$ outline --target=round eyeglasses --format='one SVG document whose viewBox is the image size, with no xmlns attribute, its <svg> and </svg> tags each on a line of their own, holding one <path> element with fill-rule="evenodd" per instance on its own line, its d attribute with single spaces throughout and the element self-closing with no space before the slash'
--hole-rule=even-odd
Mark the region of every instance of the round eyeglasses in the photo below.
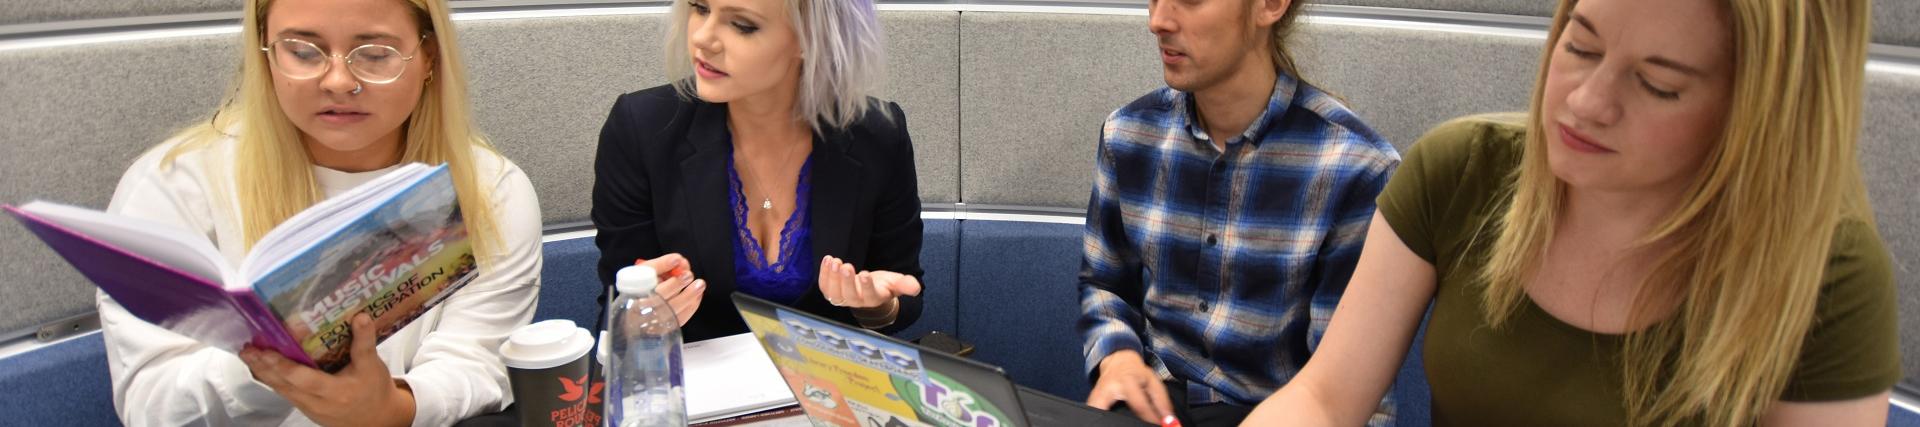
<svg viewBox="0 0 1920 427">
<path fill-rule="evenodd" d="M 293 79 L 309 79 L 321 76 L 328 72 L 335 58 L 344 59 L 347 68 L 357 79 L 369 83 L 380 84 L 391 83 L 403 75 L 409 63 L 416 55 L 403 56 L 399 50 L 391 46 L 376 44 L 363 45 L 353 49 L 343 56 L 330 54 L 310 42 L 294 39 L 282 39 L 260 49 L 268 55 L 273 67 L 286 77 Z M 422 35 L 423 42 L 429 35 Z"/>
</svg>

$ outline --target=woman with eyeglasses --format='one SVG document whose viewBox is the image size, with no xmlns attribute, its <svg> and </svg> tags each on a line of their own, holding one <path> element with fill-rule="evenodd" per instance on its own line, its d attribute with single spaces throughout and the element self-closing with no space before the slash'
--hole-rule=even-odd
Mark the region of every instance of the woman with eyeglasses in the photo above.
<svg viewBox="0 0 1920 427">
<path fill-rule="evenodd" d="M 897 105 L 867 97 L 882 72 L 880 31 L 872 0 L 678 0 L 673 4 L 666 59 L 671 84 L 620 96 L 602 129 L 596 161 L 592 211 L 602 281 L 611 285 L 615 271 L 640 259 L 687 272 L 663 279 L 658 289 L 680 317 L 687 341 L 747 332 L 728 295 L 736 290 L 868 329 L 891 333 L 910 325 L 919 316 L 921 221 L 913 153 L 903 114 Z"/>
<path fill-rule="evenodd" d="M 288 360 L 274 352 L 251 348 L 234 355 L 137 319 L 104 293 L 97 297 L 118 413 L 128 425 L 238 424 L 321 425 L 447 425 L 479 413 L 499 411 L 509 399 L 508 377 L 495 351 L 510 331 L 531 321 L 540 263 L 540 219 L 536 195 L 525 173 L 486 144 L 470 123 L 463 68 L 445 0 L 251 0 L 246 3 L 241 42 L 245 48 L 235 94 L 206 122 L 193 126 L 139 157 L 123 176 L 108 209 L 118 214 L 175 224 L 202 233 L 236 264 L 268 230 L 322 199 L 336 195 L 409 162 L 449 165 L 463 217 L 475 242 L 480 273 L 472 282 L 376 346 L 365 314 L 352 320 L 351 364 L 332 375 Z"/>
</svg>

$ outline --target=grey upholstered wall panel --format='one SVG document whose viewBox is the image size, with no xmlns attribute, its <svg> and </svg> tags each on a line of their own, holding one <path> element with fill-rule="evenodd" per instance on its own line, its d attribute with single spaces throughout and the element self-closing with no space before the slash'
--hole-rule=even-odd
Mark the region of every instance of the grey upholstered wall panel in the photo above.
<svg viewBox="0 0 1920 427">
<path fill-rule="evenodd" d="M 1307 0 L 1319 4 L 1379 7 L 1469 12 L 1512 15 L 1551 16 L 1559 2 L 1554 0 Z M 1920 46 L 1920 25 L 1911 24 L 1920 20 L 1920 0 L 1873 0 L 1873 22 L 1874 42 L 1910 46 Z"/>
<path fill-rule="evenodd" d="M 1914 24 L 1920 21 L 1920 0 L 1874 0 L 1873 22 L 1875 35 L 1874 40 L 1878 43 L 1920 47 L 1920 25 Z"/>
<path fill-rule="evenodd" d="M 224 35 L 61 48 L 0 51 L 0 114 L 0 170 L 8 177 L 0 182 L 0 203 L 18 203 L 36 198 L 104 209 L 120 177 L 133 158 L 192 121 L 206 118 L 218 102 L 235 67 L 233 37 Z M 12 332 L 66 316 L 92 311 L 93 286 L 12 220 L 0 224 L 0 333 Z"/>
<path fill-rule="evenodd" d="M 1084 207 L 1091 175 L 1092 157 L 1100 123 L 1108 113 L 1163 83 L 1143 17 L 1134 17 L 967 13 L 962 16 L 962 197 L 967 203 Z M 1355 111 L 1395 145 L 1404 148 L 1430 127 L 1451 118 L 1475 113 L 1524 110 L 1543 41 L 1529 38 L 1455 34 L 1313 23 L 1305 27 L 1292 45 L 1308 79 L 1344 97 Z M 1029 32 L 1045 30 L 1054 37 L 1021 37 Z"/>
<path fill-rule="evenodd" d="M 969 12 L 961 15 L 961 199 L 968 203 L 1084 208 L 1087 201 L 1095 151 L 1102 121 L 1113 111 L 1163 84 L 1153 39 L 1144 16 L 1107 16 Z"/>
<path fill-rule="evenodd" d="M 593 179 L 593 161 L 600 131 L 616 98 L 621 94 L 666 83 L 659 57 L 663 31 L 664 15 L 627 15 L 564 18 L 469 21 L 458 24 L 472 77 L 471 90 L 477 123 L 503 152 L 529 174 L 540 197 L 544 222 L 551 224 L 588 220 Z"/>
<path fill-rule="evenodd" d="M 65 21 L 87 19 L 116 18 L 193 13 L 239 11 L 244 3 L 238 0 L 143 0 L 137 1 L 117 0 L 0 0 L 0 25 Z"/>
<path fill-rule="evenodd" d="M 1920 379 L 1920 172 L 1913 166 L 1920 163 L 1920 144 L 1916 144 L 1916 137 L 1920 135 L 1920 76 L 1888 73 L 1869 73 L 1866 101 L 1867 112 L 1861 151 L 1862 166 L 1876 213 L 1879 230 L 1893 256 L 1895 267 L 1895 280 L 1899 290 L 1903 368 L 1910 382 Z"/>
<path fill-rule="evenodd" d="M 1315 24 L 1303 27 L 1291 44 L 1305 79 L 1342 97 L 1363 120 L 1403 151 L 1428 129 L 1446 120 L 1476 113 L 1525 110 L 1538 66 L 1540 49 L 1545 41 L 1531 38 L 1477 35 L 1368 27 Z"/>
<path fill-rule="evenodd" d="M 1550 16 L 1555 10 L 1559 1 L 1549 0 L 1307 0 L 1314 4 L 1345 5 L 1454 11 L 1514 15 Z"/>
<path fill-rule="evenodd" d="M 918 185 L 923 203 L 950 203 L 960 201 L 960 113 L 959 12 L 881 12 L 880 17 L 886 42 L 888 68 L 885 83 L 875 97 L 899 103 L 906 116 L 915 151 Z"/>
</svg>

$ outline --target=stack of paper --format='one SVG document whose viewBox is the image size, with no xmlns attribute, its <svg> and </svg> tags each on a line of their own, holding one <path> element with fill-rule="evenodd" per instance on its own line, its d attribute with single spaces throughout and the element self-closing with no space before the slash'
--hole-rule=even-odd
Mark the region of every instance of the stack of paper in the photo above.
<svg viewBox="0 0 1920 427">
<path fill-rule="evenodd" d="M 737 335 L 686 344 L 683 349 L 685 368 L 684 386 L 689 422 L 696 423 L 798 404 L 786 383 L 760 344 L 750 332 Z"/>
</svg>

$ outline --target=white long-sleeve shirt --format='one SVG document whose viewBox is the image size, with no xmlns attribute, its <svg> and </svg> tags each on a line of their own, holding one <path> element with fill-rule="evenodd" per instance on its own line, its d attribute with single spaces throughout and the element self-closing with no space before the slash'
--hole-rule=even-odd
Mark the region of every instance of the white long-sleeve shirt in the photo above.
<svg viewBox="0 0 1920 427">
<path fill-rule="evenodd" d="M 395 377 L 407 381 L 417 405 L 413 425 L 446 426 L 469 416 L 501 410 L 512 401 L 508 378 L 496 350 L 513 329 L 531 322 L 536 302 L 541 259 L 541 221 L 536 194 L 528 178 L 515 164 L 493 152 L 476 149 L 477 177 L 488 187 L 491 204 L 506 252 L 480 262 L 480 276 L 377 346 L 377 352 Z M 254 380 L 248 368 L 234 353 L 210 347 L 137 318 L 102 292 L 97 297 L 117 412 L 127 425 L 313 425 L 311 421 L 268 387 Z M 179 155 L 169 169 L 159 166 L 174 141 L 141 155 L 123 176 L 109 206 L 109 212 L 172 224 L 207 236 L 235 266 L 245 257 L 241 224 L 229 171 L 234 141 L 228 140 Z M 330 198 L 395 168 L 354 174 L 316 167 L 311 170 L 324 194 Z"/>
</svg>

